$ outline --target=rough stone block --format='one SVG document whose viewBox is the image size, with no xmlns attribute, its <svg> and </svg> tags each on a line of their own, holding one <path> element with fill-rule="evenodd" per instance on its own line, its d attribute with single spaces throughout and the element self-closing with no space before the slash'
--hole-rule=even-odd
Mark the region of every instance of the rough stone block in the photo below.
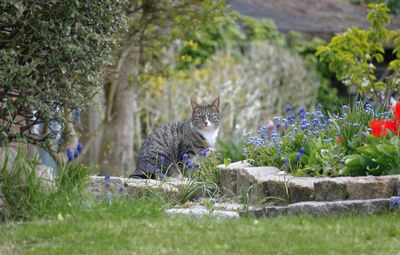
<svg viewBox="0 0 400 255">
<path fill-rule="evenodd" d="M 328 202 L 302 202 L 288 205 L 287 210 L 288 215 L 292 215 L 307 214 L 315 216 L 338 215 L 349 213 L 374 213 L 388 211 L 391 201 L 390 197 L 384 199 L 379 199 L 357 200 L 334 201 Z"/>
<path fill-rule="evenodd" d="M 366 177 L 359 177 L 347 178 L 345 182 L 347 192 L 349 200 L 358 199 L 366 199 L 383 198 L 387 198 L 396 195 L 397 183 L 398 181 L 396 177 L 390 177 L 385 176 L 377 177 L 368 176 Z"/>
<path fill-rule="evenodd" d="M 316 178 L 306 177 L 300 177 L 296 178 L 293 178 L 288 181 L 288 186 L 290 202 L 292 203 L 315 200 L 314 187 L 314 183 L 316 182 Z"/>
<path fill-rule="evenodd" d="M 287 206 L 267 206 L 265 209 L 265 216 L 268 217 L 274 217 L 284 215 L 288 214 L 287 213 Z"/>
<path fill-rule="evenodd" d="M 320 201 L 330 201 L 343 200 L 347 199 L 347 194 L 346 185 L 342 178 L 323 178 L 325 179 L 317 180 L 314 184 L 314 186 L 315 200 Z"/>
<path fill-rule="evenodd" d="M 106 189 L 112 193 L 116 194 L 120 193 L 120 188 L 123 187 L 124 191 L 124 195 L 132 196 L 136 195 L 140 192 L 150 189 L 154 191 L 165 192 L 165 193 L 174 194 L 179 192 L 177 187 L 173 183 L 164 182 L 156 180 L 138 179 L 129 179 L 118 177 L 110 177 L 107 183 L 108 187 L 105 187 L 105 180 L 104 176 L 91 176 L 89 182 L 87 186 L 88 191 L 93 194 L 96 198 L 101 199 L 105 196 Z"/>
<path fill-rule="evenodd" d="M 205 208 L 197 207 L 193 208 L 174 208 L 168 209 L 165 211 L 167 215 L 174 216 L 179 216 L 194 217 L 198 218 L 206 216 L 209 216 L 215 218 L 240 218 L 239 213 L 230 211 L 223 211 L 219 210 L 211 211 Z"/>
</svg>

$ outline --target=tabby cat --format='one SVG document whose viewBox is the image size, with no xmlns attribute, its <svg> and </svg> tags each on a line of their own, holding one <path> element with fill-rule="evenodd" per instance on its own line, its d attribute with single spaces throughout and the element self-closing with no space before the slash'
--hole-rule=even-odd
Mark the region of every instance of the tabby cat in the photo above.
<svg viewBox="0 0 400 255">
<path fill-rule="evenodd" d="M 220 116 L 219 107 L 220 101 L 218 97 L 209 104 L 200 105 L 193 99 L 190 100 L 192 109 L 192 115 L 190 119 L 185 121 L 179 121 L 164 125 L 151 134 L 146 138 L 139 151 L 136 168 L 131 177 L 149 177 L 153 178 L 158 174 L 177 175 L 180 171 L 182 159 L 186 153 L 191 159 L 202 150 L 208 148 L 214 148 L 220 124 Z"/>
</svg>

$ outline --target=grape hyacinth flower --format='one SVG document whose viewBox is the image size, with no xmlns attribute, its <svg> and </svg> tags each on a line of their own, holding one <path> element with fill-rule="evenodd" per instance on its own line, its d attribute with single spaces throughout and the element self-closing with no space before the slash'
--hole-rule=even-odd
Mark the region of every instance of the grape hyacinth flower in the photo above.
<svg viewBox="0 0 400 255">
<path fill-rule="evenodd" d="M 301 147 L 299 151 L 301 155 L 304 155 L 305 153 L 305 148 L 303 147 Z"/>
<path fill-rule="evenodd" d="M 165 161 L 165 157 L 164 156 L 160 156 L 159 159 L 160 165 L 163 166 Z"/>
<path fill-rule="evenodd" d="M 82 143 L 78 143 L 77 148 L 76 148 L 80 155 L 82 152 L 83 148 L 83 144 Z"/>
<path fill-rule="evenodd" d="M 68 162 L 69 162 L 73 160 L 73 155 L 72 151 L 70 147 L 67 147 L 66 151 Z"/>
<path fill-rule="evenodd" d="M 110 187 L 111 186 L 110 179 L 110 175 L 109 174 L 105 174 L 104 179 L 104 186 L 106 187 Z"/>
<path fill-rule="evenodd" d="M 306 117 L 305 114 L 305 109 L 302 107 L 301 106 L 298 110 L 298 115 L 300 119 L 304 119 Z"/>
<path fill-rule="evenodd" d="M 80 151 L 76 150 L 75 149 L 74 156 L 75 159 L 79 157 L 79 152 Z"/>
<path fill-rule="evenodd" d="M 399 206 L 399 197 L 397 196 L 398 197 L 393 197 L 392 200 L 392 202 L 390 206 L 390 209 L 393 209 Z"/>
<path fill-rule="evenodd" d="M 188 162 L 189 161 L 189 157 L 188 154 L 184 153 L 186 154 L 183 154 L 182 159 L 184 162 Z"/>
<path fill-rule="evenodd" d="M 199 152 L 199 156 L 202 157 L 206 157 L 208 150 L 209 149 L 203 149 Z"/>
<path fill-rule="evenodd" d="M 301 159 L 302 155 L 300 153 L 296 153 L 296 161 L 299 161 Z"/>
<path fill-rule="evenodd" d="M 286 113 L 288 113 L 292 111 L 292 109 L 290 105 L 288 104 L 287 103 L 286 107 L 285 111 L 286 109 Z"/>
<path fill-rule="evenodd" d="M 193 169 L 193 165 L 192 161 L 188 160 L 187 163 L 188 168 L 191 170 Z"/>
<path fill-rule="evenodd" d="M 153 171 L 154 170 L 154 166 L 153 165 L 149 163 L 149 164 L 146 165 L 146 170 L 149 171 Z"/>
</svg>

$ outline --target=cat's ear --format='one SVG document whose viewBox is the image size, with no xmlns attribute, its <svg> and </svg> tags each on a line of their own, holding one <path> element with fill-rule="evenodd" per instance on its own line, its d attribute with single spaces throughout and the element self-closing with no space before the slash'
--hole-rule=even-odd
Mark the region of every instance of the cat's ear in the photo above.
<svg viewBox="0 0 400 255">
<path fill-rule="evenodd" d="M 194 98 L 191 98 L 190 101 L 193 112 L 194 111 L 199 107 L 199 105 L 195 100 Z"/>
<path fill-rule="evenodd" d="M 217 97 L 210 105 L 216 109 L 218 110 L 219 109 L 220 101 L 220 97 Z"/>
</svg>

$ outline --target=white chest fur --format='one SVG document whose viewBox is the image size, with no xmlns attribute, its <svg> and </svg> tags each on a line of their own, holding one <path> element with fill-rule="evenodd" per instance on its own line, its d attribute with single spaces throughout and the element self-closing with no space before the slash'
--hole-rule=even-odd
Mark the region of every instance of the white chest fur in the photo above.
<svg viewBox="0 0 400 255">
<path fill-rule="evenodd" d="M 199 130 L 200 134 L 205 138 L 208 143 L 210 147 L 214 147 L 216 142 L 216 139 L 218 134 L 219 128 L 215 129 L 209 129 Z"/>
</svg>

